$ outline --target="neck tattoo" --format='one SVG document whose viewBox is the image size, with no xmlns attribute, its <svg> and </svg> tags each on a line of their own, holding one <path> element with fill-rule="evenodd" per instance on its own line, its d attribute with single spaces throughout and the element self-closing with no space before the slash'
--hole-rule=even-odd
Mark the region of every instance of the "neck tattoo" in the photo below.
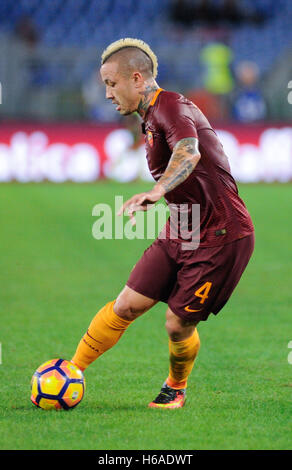
<svg viewBox="0 0 292 470">
<path fill-rule="evenodd" d="M 150 103 L 155 93 L 159 88 L 156 84 L 152 84 L 150 85 L 146 85 L 146 87 L 144 91 L 139 92 L 142 96 L 140 102 L 139 102 L 137 110 L 141 117 L 144 118 L 145 116 Z"/>
</svg>

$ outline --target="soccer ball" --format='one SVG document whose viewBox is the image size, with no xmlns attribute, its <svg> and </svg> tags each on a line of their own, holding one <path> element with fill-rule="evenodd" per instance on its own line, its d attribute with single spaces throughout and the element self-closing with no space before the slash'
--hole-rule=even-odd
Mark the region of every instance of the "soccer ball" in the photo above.
<svg viewBox="0 0 292 470">
<path fill-rule="evenodd" d="M 35 372 L 31 380 L 31 400 L 36 406 L 46 410 L 57 409 L 55 410 L 63 409 L 67 410 L 73 408 L 79 404 L 84 396 L 85 384 L 85 379 L 82 372 L 79 368 L 69 361 L 61 359 L 52 359 L 41 365 Z"/>
</svg>

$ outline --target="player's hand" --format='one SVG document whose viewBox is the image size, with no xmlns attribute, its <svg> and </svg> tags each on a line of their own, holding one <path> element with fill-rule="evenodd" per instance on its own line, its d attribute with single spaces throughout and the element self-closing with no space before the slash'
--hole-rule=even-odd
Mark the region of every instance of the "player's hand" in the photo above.
<svg viewBox="0 0 292 470">
<path fill-rule="evenodd" d="M 138 211 L 146 211 L 152 207 L 165 193 L 165 191 L 162 186 L 156 185 L 152 190 L 144 193 L 137 194 L 132 197 L 124 203 L 122 207 L 119 210 L 117 214 L 119 216 L 125 213 L 129 216 L 131 221 L 132 225 L 136 225 L 136 219 L 135 221 L 134 213 Z"/>
</svg>

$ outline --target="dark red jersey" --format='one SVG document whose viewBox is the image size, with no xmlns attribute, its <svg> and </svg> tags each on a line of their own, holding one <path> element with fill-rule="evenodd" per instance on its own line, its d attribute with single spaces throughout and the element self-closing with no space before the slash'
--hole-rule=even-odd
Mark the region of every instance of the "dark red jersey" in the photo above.
<svg viewBox="0 0 292 470">
<path fill-rule="evenodd" d="M 227 157 L 217 136 L 204 114 L 190 101 L 180 94 L 159 89 L 149 106 L 142 126 L 145 137 L 148 165 L 153 178 L 157 181 L 163 174 L 168 164 L 174 147 L 178 141 L 185 138 L 194 137 L 198 139 L 201 158 L 196 167 L 186 180 L 164 196 L 169 206 L 186 204 L 190 215 L 192 204 L 200 204 L 200 246 L 219 246 L 244 237 L 252 233 L 254 229 L 251 218 L 242 199 L 239 197 L 236 183 L 231 174 Z M 170 225 L 169 220 L 166 225 L 166 231 L 168 238 L 170 235 Z M 177 240 L 186 242 L 179 229 Z"/>
</svg>

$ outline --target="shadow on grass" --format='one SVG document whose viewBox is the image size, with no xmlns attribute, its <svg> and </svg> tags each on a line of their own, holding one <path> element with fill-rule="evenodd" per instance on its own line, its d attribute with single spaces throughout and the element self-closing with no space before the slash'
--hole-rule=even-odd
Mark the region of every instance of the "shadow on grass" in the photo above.
<svg viewBox="0 0 292 470">
<path fill-rule="evenodd" d="M 102 413 L 109 412 L 109 413 L 123 411 L 131 411 L 138 412 L 149 409 L 147 404 L 141 404 L 125 403 L 123 404 L 115 405 L 104 403 L 103 404 L 99 403 L 92 402 L 83 405 L 81 404 L 75 407 L 68 410 L 53 410 L 45 410 L 32 404 L 25 404 L 16 406 L 6 407 L 7 411 L 21 411 L 30 412 L 28 411 L 43 413 L 48 412 L 60 414 L 70 414 L 73 412 L 78 412 L 79 415 L 84 414 L 91 413 L 94 411 Z"/>
</svg>

